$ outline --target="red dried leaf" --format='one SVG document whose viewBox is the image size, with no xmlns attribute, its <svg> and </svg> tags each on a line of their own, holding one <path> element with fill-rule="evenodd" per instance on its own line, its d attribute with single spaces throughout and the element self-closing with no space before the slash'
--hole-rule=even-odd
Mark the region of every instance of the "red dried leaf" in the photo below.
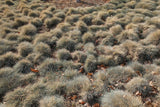
<svg viewBox="0 0 160 107">
<path fill-rule="evenodd" d="M 72 95 L 74 96 L 70 98 L 73 100 L 77 99 L 77 96 L 76 95 Z"/>
<path fill-rule="evenodd" d="M 85 105 L 83 104 L 87 103 L 83 101 L 84 100 L 79 100 L 79 104 Z"/>
<path fill-rule="evenodd" d="M 95 107 L 100 107 L 100 104 L 98 103 L 96 103 L 92 106 Z"/>
<path fill-rule="evenodd" d="M 136 73 L 140 76 L 141 76 L 143 75 L 139 72 L 141 71 L 136 71 Z"/>
<path fill-rule="evenodd" d="M 109 85 L 109 89 L 110 88 L 114 90 L 114 87 L 111 85 Z"/>
<path fill-rule="evenodd" d="M 125 66 L 125 64 L 121 64 L 121 66 Z"/>
<path fill-rule="evenodd" d="M 126 83 L 130 81 L 131 79 L 131 77 L 128 77 L 126 81 Z"/>
<path fill-rule="evenodd" d="M 137 96 L 141 96 L 142 94 L 142 92 L 141 94 L 138 90 L 135 94 Z"/>
<path fill-rule="evenodd" d="M 36 73 L 40 71 L 32 68 L 30 68 L 31 71 Z"/>
<path fill-rule="evenodd" d="M 92 73 L 88 73 L 88 76 L 92 76 L 94 74 Z"/>
<path fill-rule="evenodd" d="M 83 100 L 80 104 L 84 105 L 85 103 Z"/>
<path fill-rule="evenodd" d="M 79 71 L 81 74 L 83 72 L 83 68 L 82 67 Z"/>
<path fill-rule="evenodd" d="M 99 68 L 97 69 L 107 69 L 108 67 L 109 66 L 101 65 L 96 66 Z"/>
</svg>

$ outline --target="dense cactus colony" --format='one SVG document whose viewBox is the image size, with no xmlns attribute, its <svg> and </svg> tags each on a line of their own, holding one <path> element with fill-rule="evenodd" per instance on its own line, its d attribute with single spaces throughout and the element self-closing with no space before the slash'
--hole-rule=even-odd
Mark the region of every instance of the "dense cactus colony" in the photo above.
<svg viewBox="0 0 160 107">
<path fill-rule="evenodd" d="M 111 0 L 107 3 L 99 6 L 83 7 L 58 9 L 51 3 L 53 2 L 48 3 L 43 0 L 23 0 L 19 1 L 15 0 L 0 0 L 0 6 L 0 44 L 0 107 L 78 107 L 82 106 L 93 107 L 152 107 L 158 107 L 160 103 L 160 72 L 160 41 L 160 17 L 160 11 L 159 0 Z"/>
</svg>

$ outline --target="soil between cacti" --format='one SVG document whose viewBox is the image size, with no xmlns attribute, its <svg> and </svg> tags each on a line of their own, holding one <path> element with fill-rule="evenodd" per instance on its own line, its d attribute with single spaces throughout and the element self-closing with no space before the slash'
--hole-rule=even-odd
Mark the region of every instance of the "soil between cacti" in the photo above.
<svg viewBox="0 0 160 107">
<path fill-rule="evenodd" d="M 55 3 L 56 7 L 60 9 L 62 9 L 68 7 L 77 7 L 82 6 L 83 7 L 90 6 L 94 6 L 103 4 L 110 1 L 111 0 L 81 0 L 81 2 L 79 3 L 76 2 L 76 0 L 49 0 L 46 2 Z"/>
</svg>

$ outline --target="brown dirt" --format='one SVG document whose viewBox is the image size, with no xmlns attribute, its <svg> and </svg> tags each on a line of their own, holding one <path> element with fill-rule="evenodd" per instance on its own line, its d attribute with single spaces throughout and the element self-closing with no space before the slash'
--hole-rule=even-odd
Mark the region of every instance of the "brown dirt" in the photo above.
<svg viewBox="0 0 160 107">
<path fill-rule="evenodd" d="M 47 1 L 55 4 L 57 8 L 62 9 L 68 7 L 79 7 L 79 6 L 83 7 L 92 6 L 101 5 L 110 1 L 111 0 L 81 0 L 81 3 L 77 3 L 76 0 L 49 0 Z"/>
</svg>

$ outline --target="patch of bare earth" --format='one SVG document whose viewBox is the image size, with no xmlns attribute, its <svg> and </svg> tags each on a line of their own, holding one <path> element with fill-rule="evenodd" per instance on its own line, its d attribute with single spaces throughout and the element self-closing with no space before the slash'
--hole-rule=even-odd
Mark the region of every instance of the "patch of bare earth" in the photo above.
<svg viewBox="0 0 160 107">
<path fill-rule="evenodd" d="M 68 7 L 81 7 L 79 6 L 83 7 L 92 6 L 101 5 L 110 1 L 111 0 L 81 0 L 81 2 L 79 3 L 76 2 L 76 0 L 47 0 L 46 2 L 54 3 L 55 4 L 57 8 L 62 9 Z"/>
</svg>

